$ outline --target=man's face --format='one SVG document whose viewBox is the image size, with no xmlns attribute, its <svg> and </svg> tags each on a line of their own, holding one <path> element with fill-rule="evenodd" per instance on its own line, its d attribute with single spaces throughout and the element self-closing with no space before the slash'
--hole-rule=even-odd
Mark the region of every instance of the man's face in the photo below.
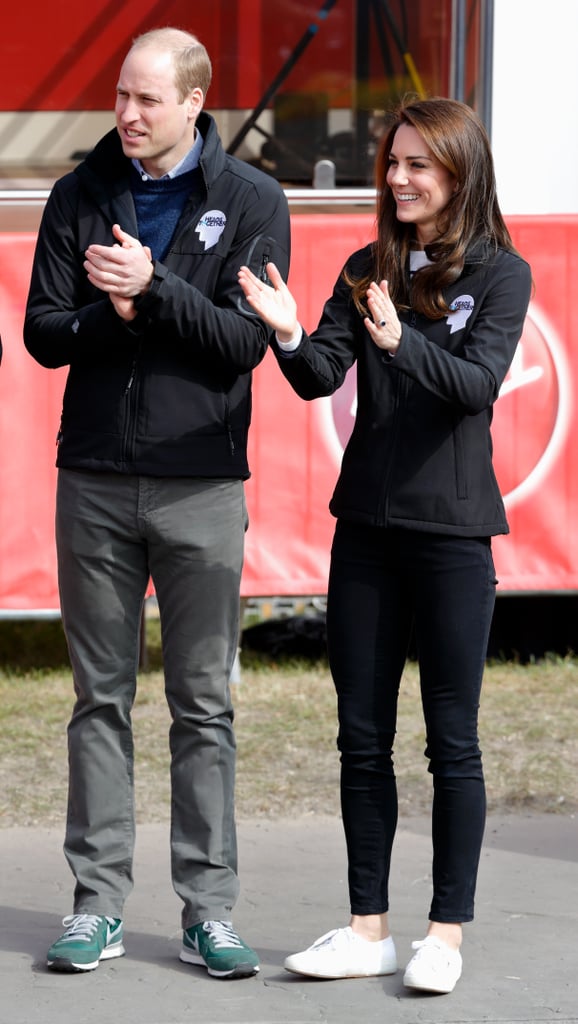
<svg viewBox="0 0 578 1024">
<path fill-rule="evenodd" d="M 203 97 L 201 89 L 195 89 L 181 102 L 174 82 L 174 69 L 171 53 L 151 45 L 133 49 L 127 56 L 120 71 L 115 108 L 116 123 L 124 154 L 130 158 L 137 158 L 151 177 L 159 177 L 171 170 L 186 154 L 193 144 L 195 121 L 202 107 Z"/>
</svg>

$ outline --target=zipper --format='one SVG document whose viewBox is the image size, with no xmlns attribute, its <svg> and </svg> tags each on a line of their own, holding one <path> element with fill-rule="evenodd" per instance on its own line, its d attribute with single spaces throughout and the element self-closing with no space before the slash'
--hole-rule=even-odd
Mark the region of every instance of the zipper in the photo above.
<svg viewBox="0 0 578 1024">
<path fill-rule="evenodd" d="M 135 358 L 133 360 L 128 381 L 126 385 L 124 395 L 128 395 L 128 394 L 131 389 L 135 379 L 136 373 L 136 369 L 137 363 Z"/>
<path fill-rule="evenodd" d="M 393 420 L 390 435 L 390 445 L 387 463 L 384 472 L 380 498 L 377 513 L 378 524 L 385 525 L 389 514 L 389 507 L 390 485 L 393 472 L 400 422 L 400 409 L 403 396 L 407 388 L 407 380 L 401 374 L 397 374 Z"/>
<path fill-rule="evenodd" d="M 224 395 L 224 419 L 229 445 L 231 457 L 235 455 L 235 444 L 230 421 L 229 408 L 229 403 L 228 398 Z"/>
<path fill-rule="evenodd" d="M 270 284 L 270 283 L 266 268 L 270 260 L 270 250 L 266 249 L 263 253 L 261 260 L 260 271 L 258 276 L 261 281 L 266 284 Z"/>
<path fill-rule="evenodd" d="M 139 397 L 138 378 L 138 359 L 140 352 L 140 344 L 139 349 L 133 358 L 128 379 L 124 389 L 125 409 L 125 420 L 122 439 L 121 461 L 128 462 L 134 460 L 134 441 L 136 433 L 137 410 Z"/>
<path fill-rule="evenodd" d="M 235 452 L 235 445 L 233 436 L 231 428 L 229 423 L 227 420 L 227 434 L 228 436 L 231 455 L 234 456 Z"/>
<path fill-rule="evenodd" d="M 378 510 L 378 523 L 386 524 L 389 513 L 389 492 L 395 457 L 397 442 L 400 426 L 400 410 L 404 397 L 406 397 L 409 386 L 409 380 L 401 374 L 396 374 L 395 403 L 393 421 L 391 429 L 391 441 L 388 462 L 384 476 Z M 415 328 L 417 324 L 417 313 L 411 308 L 409 312 L 408 326 Z"/>
</svg>

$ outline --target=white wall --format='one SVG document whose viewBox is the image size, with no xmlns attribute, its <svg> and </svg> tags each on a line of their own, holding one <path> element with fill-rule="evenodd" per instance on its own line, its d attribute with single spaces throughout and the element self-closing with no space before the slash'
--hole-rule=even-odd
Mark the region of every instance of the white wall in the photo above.
<svg viewBox="0 0 578 1024">
<path fill-rule="evenodd" d="M 578 213 L 578 0 L 495 0 L 492 138 L 501 207 L 506 214 Z"/>
</svg>

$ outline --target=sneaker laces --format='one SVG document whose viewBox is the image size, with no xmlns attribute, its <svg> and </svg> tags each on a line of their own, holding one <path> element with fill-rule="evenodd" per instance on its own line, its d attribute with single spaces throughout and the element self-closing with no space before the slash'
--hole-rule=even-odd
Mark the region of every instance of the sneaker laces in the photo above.
<svg viewBox="0 0 578 1024">
<path fill-rule="evenodd" d="M 350 926 L 334 929 L 323 935 L 312 944 L 310 950 L 318 950 L 326 946 L 331 949 L 338 950 L 342 947 L 354 947 L 359 943 L 368 943 L 375 944 L 354 932 Z M 379 940 L 381 942 L 386 940 Z"/>
<path fill-rule="evenodd" d="M 436 951 L 440 961 L 447 963 L 451 963 L 453 950 L 442 940 L 434 936 L 427 936 L 422 940 L 417 940 L 412 942 L 412 949 L 416 951 L 414 957 L 415 963 L 427 956 L 427 951 Z"/>
<path fill-rule="evenodd" d="M 234 930 L 231 922 L 223 921 L 208 921 L 203 923 L 203 930 L 208 933 L 216 948 L 236 948 L 240 949 L 244 948 L 243 943 L 237 934 Z"/>
<path fill-rule="evenodd" d="M 83 941 L 90 941 L 97 930 L 102 919 L 101 915 L 78 914 L 68 916 L 62 919 L 62 923 L 66 930 L 61 939 L 77 939 Z M 114 919 L 110 917 L 106 917 L 107 922 L 112 925 L 114 923 Z"/>
<path fill-rule="evenodd" d="M 350 935 L 346 928 L 334 929 L 323 935 L 314 942 L 310 948 L 317 950 L 324 946 L 327 946 L 331 948 L 337 948 L 338 944 L 345 942 L 347 943 L 351 941 Z"/>
</svg>

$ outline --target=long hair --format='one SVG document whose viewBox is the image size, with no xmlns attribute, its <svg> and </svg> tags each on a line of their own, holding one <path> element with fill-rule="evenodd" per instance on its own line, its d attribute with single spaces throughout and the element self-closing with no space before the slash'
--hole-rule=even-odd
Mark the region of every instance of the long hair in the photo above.
<svg viewBox="0 0 578 1024">
<path fill-rule="evenodd" d="M 377 192 L 377 238 L 373 248 L 373 268 L 364 279 L 350 280 L 353 299 L 359 311 L 367 315 L 366 292 L 371 281 L 387 280 L 391 297 L 397 308 L 412 308 L 434 320 L 449 313 L 442 291 L 462 274 L 468 252 L 478 242 L 516 252 L 498 204 L 493 160 L 489 140 L 482 122 L 468 105 L 446 98 L 430 98 L 401 103 L 380 143 L 376 158 L 375 173 Z M 395 199 L 386 181 L 390 156 L 396 131 L 404 123 L 416 129 L 433 154 L 454 177 L 457 187 L 438 217 L 438 237 L 424 248 L 432 263 L 415 273 L 410 284 L 408 268 L 409 253 L 415 238 L 415 227 L 397 220 Z"/>
</svg>

